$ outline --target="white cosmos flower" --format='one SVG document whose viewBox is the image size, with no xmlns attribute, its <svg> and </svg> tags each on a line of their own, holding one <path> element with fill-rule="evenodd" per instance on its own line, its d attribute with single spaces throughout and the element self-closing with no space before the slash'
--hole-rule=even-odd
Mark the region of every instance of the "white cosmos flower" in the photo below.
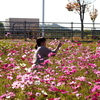
<svg viewBox="0 0 100 100">
<path fill-rule="evenodd" d="M 45 95 L 49 95 L 44 91 L 41 92 Z"/>
<path fill-rule="evenodd" d="M 27 65 L 24 63 L 20 63 L 20 66 L 25 67 Z"/>
<path fill-rule="evenodd" d="M 40 80 L 34 82 L 35 85 L 40 85 L 42 83 L 39 81 Z"/>
<path fill-rule="evenodd" d="M 24 69 L 28 72 L 31 72 L 31 68 L 26 68 Z"/>
</svg>

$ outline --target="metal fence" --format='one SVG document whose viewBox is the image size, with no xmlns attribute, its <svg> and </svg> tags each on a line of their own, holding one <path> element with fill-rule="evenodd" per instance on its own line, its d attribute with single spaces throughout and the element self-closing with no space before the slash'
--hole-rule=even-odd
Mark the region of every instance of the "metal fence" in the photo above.
<svg viewBox="0 0 100 100">
<path fill-rule="evenodd" d="M 4 21 L 0 21 L 0 36 L 1 40 L 3 38 L 22 39 L 24 38 L 25 39 L 30 38 L 30 39 L 38 37 L 41 37 L 42 36 L 42 32 L 44 29 L 44 37 L 49 38 L 60 38 L 64 37 L 68 38 L 77 37 L 81 37 L 81 23 L 65 22 L 45 22 L 43 26 L 42 23 L 43 22 L 36 23 L 38 22 L 14 22 Z M 84 23 L 84 37 L 92 36 L 96 36 L 100 37 L 100 23 L 95 23 L 95 28 L 93 28 L 93 23 Z"/>
</svg>

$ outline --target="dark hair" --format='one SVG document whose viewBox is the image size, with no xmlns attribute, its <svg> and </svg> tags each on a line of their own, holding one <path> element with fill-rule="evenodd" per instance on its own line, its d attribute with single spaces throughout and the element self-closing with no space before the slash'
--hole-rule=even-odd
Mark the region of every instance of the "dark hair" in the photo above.
<svg viewBox="0 0 100 100">
<path fill-rule="evenodd" d="M 36 44 L 35 49 L 37 49 L 41 44 L 41 42 L 45 42 L 47 40 L 43 37 L 40 37 L 36 40 Z"/>
</svg>

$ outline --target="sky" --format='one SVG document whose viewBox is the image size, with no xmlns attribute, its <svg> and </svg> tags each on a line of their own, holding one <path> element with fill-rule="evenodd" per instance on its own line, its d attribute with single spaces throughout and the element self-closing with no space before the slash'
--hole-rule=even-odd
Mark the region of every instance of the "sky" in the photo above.
<svg viewBox="0 0 100 100">
<path fill-rule="evenodd" d="M 39 18 L 39 21 L 42 22 L 42 0 L 0 0 L 0 21 L 5 21 L 5 19 L 10 18 Z M 69 12 L 65 7 L 68 2 L 68 0 L 45 0 L 45 20 L 43 21 L 48 22 L 80 22 L 80 19 L 79 14 L 77 14 L 73 12 Z M 94 4 L 95 9 L 98 9 L 98 14 L 100 11 L 100 1 L 98 0 L 95 1 L 95 2 L 91 4 L 92 7 L 93 5 Z M 89 23 L 93 22 L 91 20 L 88 12 L 86 12 L 85 15 L 84 22 Z M 98 15 L 95 22 L 98 23 L 100 23 L 100 16 L 99 14 Z"/>
</svg>

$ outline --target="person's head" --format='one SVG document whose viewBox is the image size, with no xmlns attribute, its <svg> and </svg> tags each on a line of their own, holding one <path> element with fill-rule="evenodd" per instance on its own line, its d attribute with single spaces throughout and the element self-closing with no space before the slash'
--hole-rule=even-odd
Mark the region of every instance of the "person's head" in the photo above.
<svg viewBox="0 0 100 100">
<path fill-rule="evenodd" d="M 35 49 L 36 49 L 40 46 L 46 46 L 46 39 L 44 37 L 40 37 L 36 40 L 36 44 Z"/>
</svg>

